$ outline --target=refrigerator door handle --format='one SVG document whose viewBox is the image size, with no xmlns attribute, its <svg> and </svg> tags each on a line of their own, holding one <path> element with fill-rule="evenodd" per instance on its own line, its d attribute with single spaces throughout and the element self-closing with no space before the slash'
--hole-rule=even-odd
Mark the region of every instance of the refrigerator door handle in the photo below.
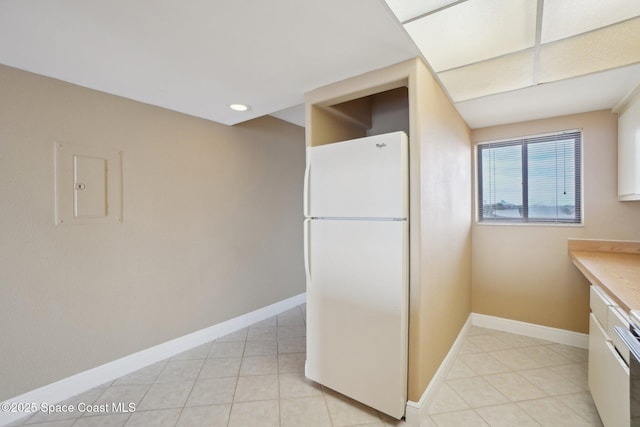
<svg viewBox="0 0 640 427">
<path fill-rule="evenodd" d="M 303 214 L 306 218 L 310 216 L 309 201 L 309 184 L 311 164 L 310 159 L 310 151 L 307 147 L 306 160 L 306 164 L 304 176 L 303 202 Z"/>
<path fill-rule="evenodd" d="M 304 238 L 304 266 L 307 286 L 309 286 L 311 282 L 310 260 L 309 239 L 310 219 L 305 219 L 304 222 L 304 234 L 303 232 Z"/>
</svg>

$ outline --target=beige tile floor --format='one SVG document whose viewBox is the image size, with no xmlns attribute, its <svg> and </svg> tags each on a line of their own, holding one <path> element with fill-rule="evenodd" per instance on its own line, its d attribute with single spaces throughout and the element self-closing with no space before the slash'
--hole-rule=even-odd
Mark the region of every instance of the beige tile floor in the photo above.
<svg viewBox="0 0 640 427">
<path fill-rule="evenodd" d="M 473 326 L 445 381 L 441 386 L 427 409 L 429 414 L 421 426 L 490 426 L 494 427 L 533 426 L 602 426 L 587 386 L 587 366 L 588 354 L 586 350 L 522 336 Z"/>
<path fill-rule="evenodd" d="M 226 427 L 277 426 L 313 427 L 318 426 L 398 426 L 404 424 L 305 379 L 303 374 L 305 354 L 305 305 L 115 380 L 70 399 L 67 403 L 97 405 L 115 402 L 136 403 L 136 411 L 131 413 L 80 413 L 36 414 L 18 421 L 15 425 L 63 427 L 70 426 L 222 426 Z M 473 327 L 447 379 L 430 405 L 421 426 L 601 426 L 587 389 L 586 378 L 586 351 L 517 335 Z"/>
</svg>

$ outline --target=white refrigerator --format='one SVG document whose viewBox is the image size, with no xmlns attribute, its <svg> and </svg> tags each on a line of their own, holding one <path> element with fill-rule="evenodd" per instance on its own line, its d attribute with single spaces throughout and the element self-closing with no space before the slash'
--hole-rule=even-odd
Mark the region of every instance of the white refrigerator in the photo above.
<svg viewBox="0 0 640 427">
<path fill-rule="evenodd" d="M 310 379 L 398 419 L 404 415 L 407 398 L 408 299 L 408 141 L 405 132 L 390 133 L 308 148 L 305 178 L 304 214 L 305 260 L 307 300 L 307 347 L 305 375 Z"/>
</svg>

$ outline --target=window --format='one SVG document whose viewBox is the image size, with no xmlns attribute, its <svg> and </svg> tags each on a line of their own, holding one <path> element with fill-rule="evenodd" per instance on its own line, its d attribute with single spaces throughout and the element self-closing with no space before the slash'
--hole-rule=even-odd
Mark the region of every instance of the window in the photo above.
<svg viewBox="0 0 640 427">
<path fill-rule="evenodd" d="M 478 199 L 478 221 L 483 222 L 567 223 L 582 223 L 581 196 L 581 132 L 576 130 L 496 142 L 482 143 L 477 146 Z"/>
</svg>

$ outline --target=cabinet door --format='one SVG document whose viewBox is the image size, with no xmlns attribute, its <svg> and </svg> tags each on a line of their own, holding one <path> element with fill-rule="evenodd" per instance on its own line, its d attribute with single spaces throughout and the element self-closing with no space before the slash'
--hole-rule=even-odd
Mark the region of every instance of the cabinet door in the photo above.
<svg viewBox="0 0 640 427">
<path fill-rule="evenodd" d="M 619 116 L 618 137 L 618 196 L 620 200 L 640 200 L 640 96 L 637 96 L 626 110 Z"/>
<path fill-rule="evenodd" d="M 588 373 L 588 384 L 593 399 L 601 418 L 604 420 L 604 414 L 608 399 L 606 382 L 607 382 L 606 362 L 607 352 L 607 342 L 606 335 L 593 313 L 590 313 L 589 336 Z"/>
<path fill-rule="evenodd" d="M 604 425 L 608 427 L 626 427 L 630 425 L 630 416 L 629 369 L 612 344 L 605 331 L 592 313 L 590 317 L 589 340 L 588 383 L 591 394 Z"/>
<path fill-rule="evenodd" d="M 607 350 L 605 354 L 605 372 L 607 392 L 607 400 L 605 409 L 600 414 L 603 422 L 605 426 L 630 426 L 630 406 L 629 369 L 615 349 L 611 342 L 606 343 Z"/>
</svg>

